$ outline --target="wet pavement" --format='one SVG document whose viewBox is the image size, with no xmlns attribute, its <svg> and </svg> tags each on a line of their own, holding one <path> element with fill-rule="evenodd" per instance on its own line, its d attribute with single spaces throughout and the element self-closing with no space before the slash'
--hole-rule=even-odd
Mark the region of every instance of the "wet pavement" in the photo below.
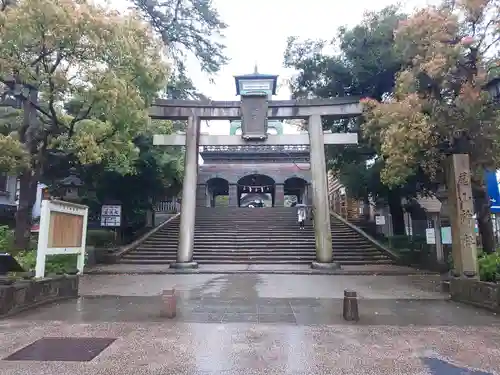
<svg viewBox="0 0 500 375">
<path fill-rule="evenodd" d="M 194 275 L 95 275 L 83 277 L 80 289 L 82 298 L 44 307 L 0 321 L 0 371 L 1 375 L 24 374 L 92 375 L 165 374 L 250 374 L 399 374 L 482 375 L 493 374 L 500 369 L 500 318 L 486 311 L 448 301 L 448 295 L 439 292 L 439 276 L 358 276 L 250 274 L 240 275 L 235 274 L 221 275 L 200 274 Z M 359 296 L 360 319 L 359 323 L 348 323 L 342 320 L 342 296 L 345 288 L 356 290 Z M 175 288 L 179 296 L 177 317 L 171 320 L 160 317 L 162 290 Z"/>
<path fill-rule="evenodd" d="M 403 266 L 381 264 L 365 265 L 343 265 L 341 269 L 327 270 L 312 269 L 310 264 L 201 264 L 195 269 L 173 269 L 164 264 L 143 265 L 131 264 L 119 264 L 97 265 L 86 271 L 87 274 L 100 274 L 104 275 L 113 274 L 183 274 L 187 273 L 192 274 L 240 274 L 245 273 L 268 274 L 324 274 L 347 275 L 408 275 L 433 274 L 427 271 Z"/>
</svg>

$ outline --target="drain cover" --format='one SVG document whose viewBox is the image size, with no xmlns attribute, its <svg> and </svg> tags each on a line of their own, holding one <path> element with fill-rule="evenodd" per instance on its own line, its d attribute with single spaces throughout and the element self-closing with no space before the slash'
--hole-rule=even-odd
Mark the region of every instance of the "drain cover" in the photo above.
<svg viewBox="0 0 500 375">
<path fill-rule="evenodd" d="M 98 338 L 82 337 L 78 338 L 56 337 L 49 337 L 40 339 L 5 358 L 5 360 L 12 361 L 66 361 L 85 362 L 93 359 L 117 339 L 111 338 Z"/>
</svg>

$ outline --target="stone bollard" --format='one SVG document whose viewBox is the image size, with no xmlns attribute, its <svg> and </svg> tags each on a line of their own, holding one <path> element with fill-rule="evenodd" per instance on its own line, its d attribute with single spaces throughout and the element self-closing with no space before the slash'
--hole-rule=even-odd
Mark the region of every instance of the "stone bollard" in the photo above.
<svg viewBox="0 0 500 375">
<path fill-rule="evenodd" d="M 359 321 L 359 314 L 358 307 L 357 292 L 350 290 L 344 290 L 343 311 L 343 318 L 347 321 Z"/>
<path fill-rule="evenodd" d="M 175 317 L 176 315 L 176 300 L 175 289 L 170 289 L 172 290 L 164 290 L 162 293 L 162 303 L 161 316 L 164 317 L 171 319 Z"/>
</svg>

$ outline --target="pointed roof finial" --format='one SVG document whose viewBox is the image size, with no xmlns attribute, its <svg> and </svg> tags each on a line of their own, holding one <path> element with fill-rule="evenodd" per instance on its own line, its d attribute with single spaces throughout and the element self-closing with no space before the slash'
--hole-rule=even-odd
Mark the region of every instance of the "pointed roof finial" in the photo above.
<svg viewBox="0 0 500 375">
<path fill-rule="evenodd" d="M 254 74 L 257 74 L 255 75 L 259 74 L 258 71 L 257 61 L 256 63 L 255 61 L 254 70 Z"/>
</svg>

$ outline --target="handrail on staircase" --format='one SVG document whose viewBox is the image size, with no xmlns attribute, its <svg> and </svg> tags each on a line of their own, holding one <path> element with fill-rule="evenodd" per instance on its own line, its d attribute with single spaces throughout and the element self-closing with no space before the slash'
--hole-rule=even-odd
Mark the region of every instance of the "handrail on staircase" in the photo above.
<svg viewBox="0 0 500 375">
<path fill-rule="evenodd" d="M 333 210 L 330 210 L 330 214 L 335 218 L 340 221 L 344 224 L 348 226 L 359 234 L 364 237 L 369 241 L 376 247 L 389 255 L 389 257 L 396 261 L 400 260 L 400 256 L 396 253 L 384 245 L 366 232 L 360 228 L 351 223 Z"/>
<path fill-rule="evenodd" d="M 113 256 L 115 259 L 119 258 L 138 247 L 141 244 L 148 238 L 155 233 L 181 215 L 179 212 L 159 225 L 153 228 L 149 231 L 131 243 L 127 245 L 120 247 L 118 251 L 114 252 Z"/>
</svg>

